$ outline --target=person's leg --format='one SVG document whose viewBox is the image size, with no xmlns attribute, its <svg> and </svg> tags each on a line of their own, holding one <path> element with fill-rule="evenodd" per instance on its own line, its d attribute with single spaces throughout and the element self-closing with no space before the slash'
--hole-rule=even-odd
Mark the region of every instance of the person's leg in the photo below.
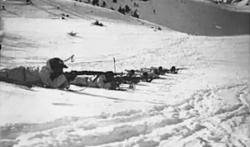
<svg viewBox="0 0 250 147">
<path fill-rule="evenodd" d="M 1 69 L 0 72 L 0 78 L 7 78 L 8 74 L 8 70 L 10 69 Z"/>
<path fill-rule="evenodd" d="M 26 80 L 25 71 L 25 67 L 21 66 L 19 67 L 17 67 L 12 69 L 6 70 L 7 74 L 7 78 L 15 81 L 19 81 L 21 82 Z"/>
<path fill-rule="evenodd" d="M 29 67 L 25 69 L 25 75 L 26 79 L 24 79 L 28 82 L 37 83 L 35 82 L 40 82 L 39 69 L 40 68 L 31 67 Z"/>
<path fill-rule="evenodd" d="M 4 69 L 0 70 L 0 81 L 3 81 L 8 83 L 12 83 L 20 85 L 22 85 L 30 87 L 33 85 L 30 83 L 26 82 L 25 69 L 24 67 L 16 67 L 18 68 L 8 69 Z"/>
</svg>

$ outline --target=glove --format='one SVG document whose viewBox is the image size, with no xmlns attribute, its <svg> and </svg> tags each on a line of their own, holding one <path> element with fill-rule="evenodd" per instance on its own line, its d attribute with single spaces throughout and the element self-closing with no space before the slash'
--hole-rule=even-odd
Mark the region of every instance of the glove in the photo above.
<svg viewBox="0 0 250 147">
<path fill-rule="evenodd" d="M 66 78 L 69 82 L 74 80 L 75 79 L 77 75 L 76 71 L 72 71 L 70 72 L 65 72 L 64 74 Z"/>
</svg>

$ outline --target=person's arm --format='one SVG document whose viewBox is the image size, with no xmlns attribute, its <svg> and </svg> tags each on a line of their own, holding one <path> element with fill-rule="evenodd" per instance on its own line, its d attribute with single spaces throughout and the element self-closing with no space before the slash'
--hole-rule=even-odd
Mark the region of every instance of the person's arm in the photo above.
<svg viewBox="0 0 250 147">
<path fill-rule="evenodd" d="M 52 81 L 50 77 L 51 73 L 50 75 L 50 71 L 47 67 L 43 67 L 40 72 L 39 74 L 42 82 L 44 86 L 52 88 L 67 88 L 69 87 L 69 83 L 65 76 L 62 74 L 54 79 Z"/>
<path fill-rule="evenodd" d="M 62 74 L 53 80 L 51 80 L 50 84 L 52 85 L 49 85 L 53 88 L 69 88 L 69 83 L 65 76 Z"/>
</svg>

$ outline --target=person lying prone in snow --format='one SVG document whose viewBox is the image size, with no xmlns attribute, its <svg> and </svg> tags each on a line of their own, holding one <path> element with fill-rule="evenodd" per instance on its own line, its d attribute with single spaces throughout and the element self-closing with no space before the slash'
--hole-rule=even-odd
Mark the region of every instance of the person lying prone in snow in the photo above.
<svg viewBox="0 0 250 147">
<path fill-rule="evenodd" d="M 0 81 L 2 81 L 23 85 L 34 85 L 49 88 L 54 88 L 65 89 L 69 88 L 70 84 L 79 85 L 81 86 L 92 87 L 110 89 L 114 89 L 113 84 L 112 84 L 105 79 L 105 75 L 100 75 L 93 80 L 91 78 L 87 77 L 79 77 L 78 78 L 76 74 L 68 74 L 63 72 L 63 68 L 68 68 L 60 58 L 52 58 L 47 61 L 46 65 L 41 68 L 42 69 L 28 67 L 26 68 L 22 66 L 11 69 L 4 69 L 0 70 Z"/>
</svg>

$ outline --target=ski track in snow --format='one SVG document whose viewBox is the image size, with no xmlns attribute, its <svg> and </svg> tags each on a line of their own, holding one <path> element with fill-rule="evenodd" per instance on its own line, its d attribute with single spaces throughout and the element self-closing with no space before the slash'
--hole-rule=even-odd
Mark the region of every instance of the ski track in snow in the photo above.
<svg viewBox="0 0 250 147">
<path fill-rule="evenodd" d="M 39 124 L 12 124 L 1 128 L 1 139 L 2 144 L 16 144 L 13 146 L 66 146 L 70 146 L 74 147 L 83 146 L 151 146 L 189 146 L 189 144 L 194 142 L 206 146 L 222 145 L 222 141 L 229 146 L 248 146 L 250 142 L 246 139 L 242 138 L 236 134 L 237 128 L 249 125 L 250 117 L 250 111 L 245 99 L 249 96 L 248 85 L 245 83 L 227 86 L 214 89 L 199 90 L 188 99 L 178 104 L 172 105 L 158 105 L 147 111 L 136 111 L 130 110 L 112 114 L 104 113 L 99 116 L 88 118 L 80 118 L 75 117 L 71 118 L 60 119 L 50 122 Z M 228 102 L 228 100 L 220 97 L 221 93 L 229 92 L 233 95 L 234 103 Z"/>
</svg>

